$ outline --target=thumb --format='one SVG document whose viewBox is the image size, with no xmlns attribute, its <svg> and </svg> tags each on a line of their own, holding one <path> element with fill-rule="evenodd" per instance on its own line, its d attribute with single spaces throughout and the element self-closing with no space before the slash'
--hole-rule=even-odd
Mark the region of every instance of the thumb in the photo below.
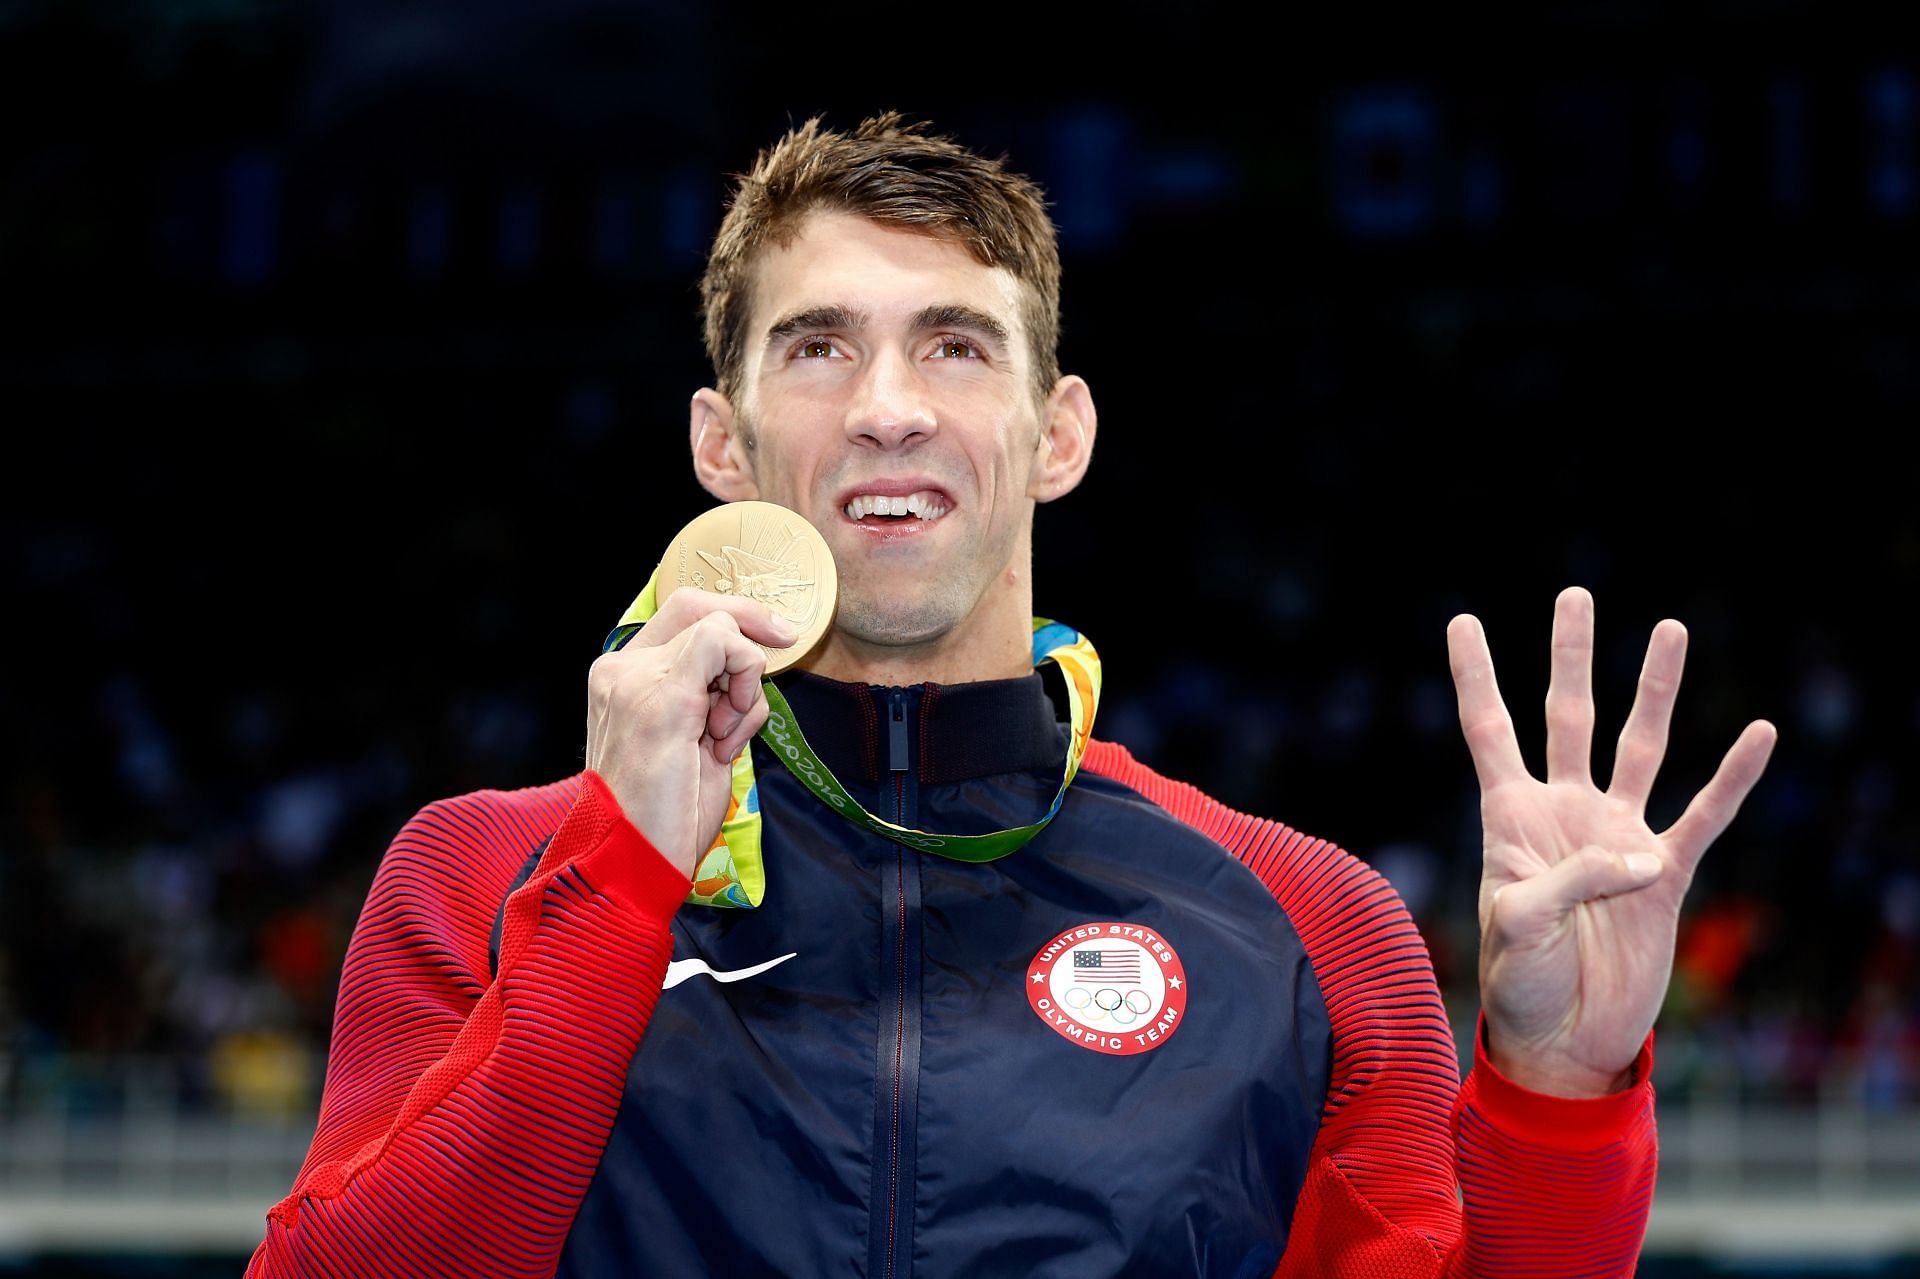
<svg viewBox="0 0 1920 1279">
<path fill-rule="evenodd" d="M 1654 883 L 1664 871 L 1664 863 L 1656 853 L 1642 852 L 1625 855 L 1590 846 L 1536 875 L 1507 884 L 1497 891 L 1493 900 L 1495 925 L 1510 941 L 1527 941 L 1556 925 L 1577 906 L 1586 901 L 1633 892 Z"/>
</svg>

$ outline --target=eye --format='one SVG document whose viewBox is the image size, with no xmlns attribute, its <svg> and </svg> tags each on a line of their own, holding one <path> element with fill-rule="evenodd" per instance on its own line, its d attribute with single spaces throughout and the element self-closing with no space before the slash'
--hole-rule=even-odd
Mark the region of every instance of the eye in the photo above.
<svg viewBox="0 0 1920 1279">
<path fill-rule="evenodd" d="M 831 339 L 823 337 L 806 338 L 796 345 L 793 351 L 794 357 L 800 359 L 826 359 L 839 357 L 841 354 Z"/>
<path fill-rule="evenodd" d="M 946 359 L 976 359 L 983 358 L 982 352 L 974 343 L 962 338 L 949 336 L 938 339 L 931 358 Z"/>
</svg>

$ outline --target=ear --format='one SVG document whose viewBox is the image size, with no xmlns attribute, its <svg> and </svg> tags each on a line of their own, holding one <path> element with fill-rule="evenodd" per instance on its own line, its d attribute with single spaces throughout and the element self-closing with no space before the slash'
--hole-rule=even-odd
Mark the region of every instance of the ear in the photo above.
<svg viewBox="0 0 1920 1279">
<path fill-rule="evenodd" d="M 758 498 L 758 489 L 753 477 L 748 443 L 742 437 L 734 408 L 726 397 L 712 388 L 702 388 L 693 395 L 690 407 L 690 437 L 694 469 L 698 482 L 713 496 L 727 502 Z"/>
<path fill-rule="evenodd" d="M 1062 377 L 1049 395 L 1044 410 L 1045 428 L 1037 445 L 1036 458 L 1029 477 L 1027 495 L 1040 502 L 1052 501 L 1076 488 L 1090 463 L 1098 421 L 1089 386 L 1082 377 L 1070 375 Z"/>
</svg>

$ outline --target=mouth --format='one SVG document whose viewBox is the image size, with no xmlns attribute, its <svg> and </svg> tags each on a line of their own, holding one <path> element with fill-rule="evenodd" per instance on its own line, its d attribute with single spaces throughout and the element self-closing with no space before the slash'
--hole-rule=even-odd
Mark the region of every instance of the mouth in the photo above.
<svg viewBox="0 0 1920 1279">
<path fill-rule="evenodd" d="M 942 493 L 935 489 L 923 488 L 897 493 L 856 493 L 848 496 L 841 509 L 850 522 L 871 526 L 926 524 L 939 520 L 951 510 L 953 503 Z"/>
</svg>

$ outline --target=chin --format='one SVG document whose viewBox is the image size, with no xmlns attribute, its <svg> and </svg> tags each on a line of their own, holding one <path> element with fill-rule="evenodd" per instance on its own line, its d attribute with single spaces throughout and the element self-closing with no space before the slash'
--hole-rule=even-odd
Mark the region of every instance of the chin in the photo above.
<svg viewBox="0 0 1920 1279">
<path fill-rule="evenodd" d="M 936 641 L 954 629 L 964 617 L 965 609 L 948 600 L 890 601 L 886 607 L 875 607 L 871 602 L 851 600 L 843 593 L 834 622 L 835 629 L 862 643 L 893 647 L 916 646 Z"/>
</svg>

